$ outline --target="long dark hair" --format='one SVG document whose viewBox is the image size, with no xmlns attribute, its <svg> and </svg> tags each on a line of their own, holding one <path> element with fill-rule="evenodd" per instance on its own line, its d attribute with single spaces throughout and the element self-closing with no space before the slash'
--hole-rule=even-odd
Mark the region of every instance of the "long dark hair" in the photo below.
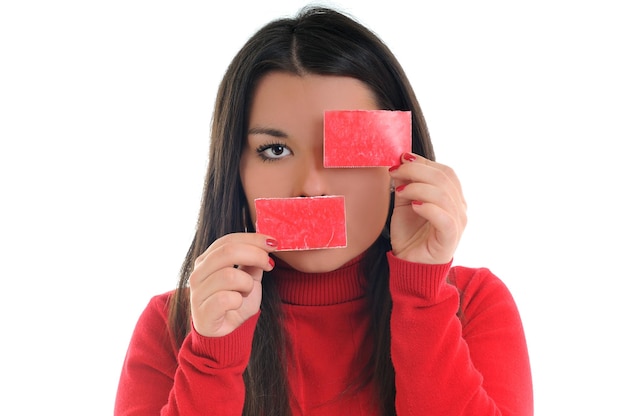
<svg viewBox="0 0 626 416">
<path fill-rule="evenodd" d="M 283 71 L 300 75 L 310 74 L 347 76 L 361 80 L 373 91 L 382 110 L 410 110 L 412 114 L 413 151 L 434 160 L 433 149 L 421 110 L 406 75 L 390 50 L 375 34 L 349 16 L 327 8 L 312 7 L 303 9 L 295 18 L 280 19 L 267 24 L 251 37 L 231 62 L 219 88 L 214 108 L 208 168 L 195 236 L 181 269 L 179 284 L 170 304 L 170 329 L 179 346 L 190 330 L 188 281 L 196 258 L 215 240 L 229 233 L 242 231 L 252 224 L 244 224 L 242 212 L 247 206 L 239 174 L 239 162 L 247 131 L 252 96 L 261 77 L 271 71 Z M 281 324 L 280 300 L 271 279 L 263 278 L 262 313 L 255 331 L 251 358 L 244 375 L 246 394 L 244 414 L 290 415 L 288 399 L 289 395 L 284 366 L 284 337 Z M 394 405 L 395 395 L 394 372 L 390 356 L 390 321 L 391 301 L 388 287 L 389 275 L 385 254 L 389 249 L 389 218 L 385 229 L 366 254 L 363 269 L 368 281 L 367 291 L 372 313 L 371 329 L 375 345 L 367 370 L 361 376 L 361 385 L 374 380 L 380 393 L 377 402 L 381 414 L 395 414 Z"/>
</svg>

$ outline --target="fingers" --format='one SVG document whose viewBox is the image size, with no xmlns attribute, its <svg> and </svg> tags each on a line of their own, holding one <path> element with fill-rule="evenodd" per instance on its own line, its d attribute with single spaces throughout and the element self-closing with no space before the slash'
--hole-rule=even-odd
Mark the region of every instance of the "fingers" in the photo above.
<svg viewBox="0 0 626 416">
<path fill-rule="evenodd" d="M 402 191 L 404 185 L 420 183 L 432 185 L 433 189 L 429 192 L 424 193 L 423 203 L 430 197 L 436 196 L 432 191 L 438 189 L 448 194 L 449 200 L 465 209 L 467 208 L 465 199 L 463 195 L 460 182 L 455 172 L 450 167 L 427 159 L 412 153 L 407 153 L 403 155 L 401 164 L 390 168 L 390 174 L 396 185 L 396 202 L 403 206 L 411 202 L 410 196 L 417 196 L 414 200 L 419 201 L 422 195 L 419 191 L 420 189 L 413 187 L 413 192 L 401 194 L 398 190 Z M 425 191 L 430 188 L 424 188 L 420 191 Z M 439 196 L 443 196 L 440 192 Z"/>
<path fill-rule="evenodd" d="M 396 187 L 396 206 L 409 205 L 424 217 L 441 226 L 440 228 L 448 228 L 444 225 L 450 220 L 454 220 L 455 224 L 464 227 L 467 221 L 465 201 L 461 198 L 455 190 L 447 189 L 443 187 L 427 183 L 415 182 L 412 182 Z"/>
<path fill-rule="evenodd" d="M 267 254 L 275 250 L 277 246 L 277 241 L 271 237 L 266 235 L 255 233 L 233 233 L 225 236 L 217 240 L 195 260 L 194 266 L 194 270 L 202 267 L 207 268 L 206 264 L 212 264 L 215 268 L 230 267 L 237 265 L 245 265 L 256 266 L 268 271 L 269 259 Z M 267 260 L 267 264 L 262 263 Z"/>
<path fill-rule="evenodd" d="M 245 299 L 254 289 L 255 281 L 249 274 L 236 268 L 231 267 L 222 269 L 197 284 L 189 283 L 192 288 L 190 292 L 192 308 L 192 316 L 195 324 L 200 333 L 207 335 L 219 328 L 221 322 L 227 312 L 240 309 Z"/>
<path fill-rule="evenodd" d="M 195 260 L 194 269 L 189 278 L 191 313 L 195 329 L 204 336 L 221 336 L 231 332 L 259 310 L 261 297 L 261 281 L 263 272 L 273 270 L 274 262 L 269 255 L 277 245 L 276 241 L 265 235 L 254 233 L 235 233 L 221 237 L 208 247 L 206 251 Z"/>
<path fill-rule="evenodd" d="M 277 245 L 275 240 L 265 235 L 254 233 L 233 233 L 225 236 L 217 240 L 200 256 L 195 260 L 194 270 L 190 276 L 189 282 L 191 287 L 199 287 L 205 279 L 221 270 L 226 279 L 227 283 L 231 281 L 230 276 L 245 274 L 244 270 L 251 271 L 258 269 L 259 273 L 254 273 L 259 279 L 263 271 L 270 271 L 274 265 L 273 260 L 269 257 L 269 253 L 274 250 Z M 236 267 L 241 266 L 241 271 Z"/>
<path fill-rule="evenodd" d="M 190 278 L 190 285 L 192 288 L 192 296 L 194 296 L 195 304 L 199 307 L 207 300 L 211 298 L 216 293 L 223 291 L 229 291 L 241 293 L 242 296 L 246 296 L 253 288 L 254 280 L 249 273 L 233 267 L 226 267 L 218 270 L 207 276 L 203 276 L 199 273 L 193 274 Z"/>
<path fill-rule="evenodd" d="M 466 204 L 458 177 L 451 168 L 416 155 L 409 153 L 403 155 L 401 164 L 390 168 L 390 175 L 396 186 L 394 216 L 396 233 L 392 234 L 392 246 L 402 253 L 410 253 L 414 259 L 416 254 L 423 262 L 432 261 L 445 261 L 452 256 L 467 223 Z M 429 255 L 424 257 L 424 252 Z"/>
</svg>

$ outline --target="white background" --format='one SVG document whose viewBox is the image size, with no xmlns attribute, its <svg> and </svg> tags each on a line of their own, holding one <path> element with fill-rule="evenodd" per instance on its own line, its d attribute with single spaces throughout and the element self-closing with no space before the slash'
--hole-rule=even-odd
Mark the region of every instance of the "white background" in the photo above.
<svg viewBox="0 0 626 416">
<path fill-rule="evenodd" d="M 231 58 L 254 31 L 271 19 L 295 13 L 305 2 L 196 2 L 68 1 L 3 1 L 0 6 L 0 253 L 2 344 L 0 363 L 2 407 L 10 414 L 111 415 L 120 368 L 134 324 L 151 296 L 173 288 L 193 233 L 206 164 L 212 104 L 219 81 Z M 625 331 L 623 299 L 625 222 L 623 146 L 626 135 L 624 15 L 616 1 L 540 1 L 414 2 L 410 12 L 400 1 L 368 2 L 347 0 L 330 4 L 352 14 L 382 37 L 401 60 L 414 86 L 428 121 L 439 161 L 454 167 L 461 178 L 469 205 L 469 225 L 456 257 L 456 264 L 489 267 L 504 280 L 515 296 L 525 325 L 533 369 L 537 415 L 624 414 Z"/>
</svg>

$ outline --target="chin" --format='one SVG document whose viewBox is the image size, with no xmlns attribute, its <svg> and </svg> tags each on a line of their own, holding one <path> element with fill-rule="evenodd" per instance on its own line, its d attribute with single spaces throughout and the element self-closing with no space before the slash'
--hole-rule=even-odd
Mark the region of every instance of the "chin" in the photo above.
<svg viewBox="0 0 626 416">
<path fill-rule="evenodd" d="M 276 257 L 283 261 L 296 270 L 306 273 L 323 273 L 332 271 L 339 268 L 360 254 L 349 248 L 338 248 L 334 249 L 323 249 L 300 251 L 287 251 L 274 253 Z"/>
</svg>

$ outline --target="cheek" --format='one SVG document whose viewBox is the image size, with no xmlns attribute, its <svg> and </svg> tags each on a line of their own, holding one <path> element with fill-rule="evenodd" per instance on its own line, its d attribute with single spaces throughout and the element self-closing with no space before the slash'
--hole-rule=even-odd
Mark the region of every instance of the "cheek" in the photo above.
<svg viewBox="0 0 626 416">
<path fill-rule="evenodd" d="M 256 213 L 254 204 L 254 200 L 258 198 L 277 197 L 284 197 L 293 196 L 289 194 L 290 184 L 284 179 L 290 177 L 287 173 L 279 169 L 268 169 L 268 166 L 254 160 L 250 161 L 243 157 L 240 166 L 240 176 L 243 189 L 248 205 L 250 218 L 253 225 L 256 221 Z"/>
<path fill-rule="evenodd" d="M 346 196 L 348 229 L 353 238 L 371 240 L 372 242 L 378 237 L 384 226 L 387 218 L 390 200 L 390 180 L 387 169 L 385 169 L 379 174 L 373 174 L 373 172 L 365 175 L 363 180 L 353 180 L 350 191 Z"/>
<path fill-rule="evenodd" d="M 240 163 L 240 177 L 244 193 L 248 206 L 248 210 L 250 217 L 251 223 L 255 225 L 256 219 L 256 214 L 254 205 L 254 201 L 258 196 L 259 191 L 263 190 L 259 188 L 263 182 L 256 171 L 251 167 L 246 154 L 244 154 Z"/>
<path fill-rule="evenodd" d="M 375 197 L 353 201 L 349 206 L 347 210 L 348 222 L 354 232 L 367 235 L 374 234 L 378 235 L 381 232 L 387 218 L 389 206 L 389 193 Z"/>
</svg>

